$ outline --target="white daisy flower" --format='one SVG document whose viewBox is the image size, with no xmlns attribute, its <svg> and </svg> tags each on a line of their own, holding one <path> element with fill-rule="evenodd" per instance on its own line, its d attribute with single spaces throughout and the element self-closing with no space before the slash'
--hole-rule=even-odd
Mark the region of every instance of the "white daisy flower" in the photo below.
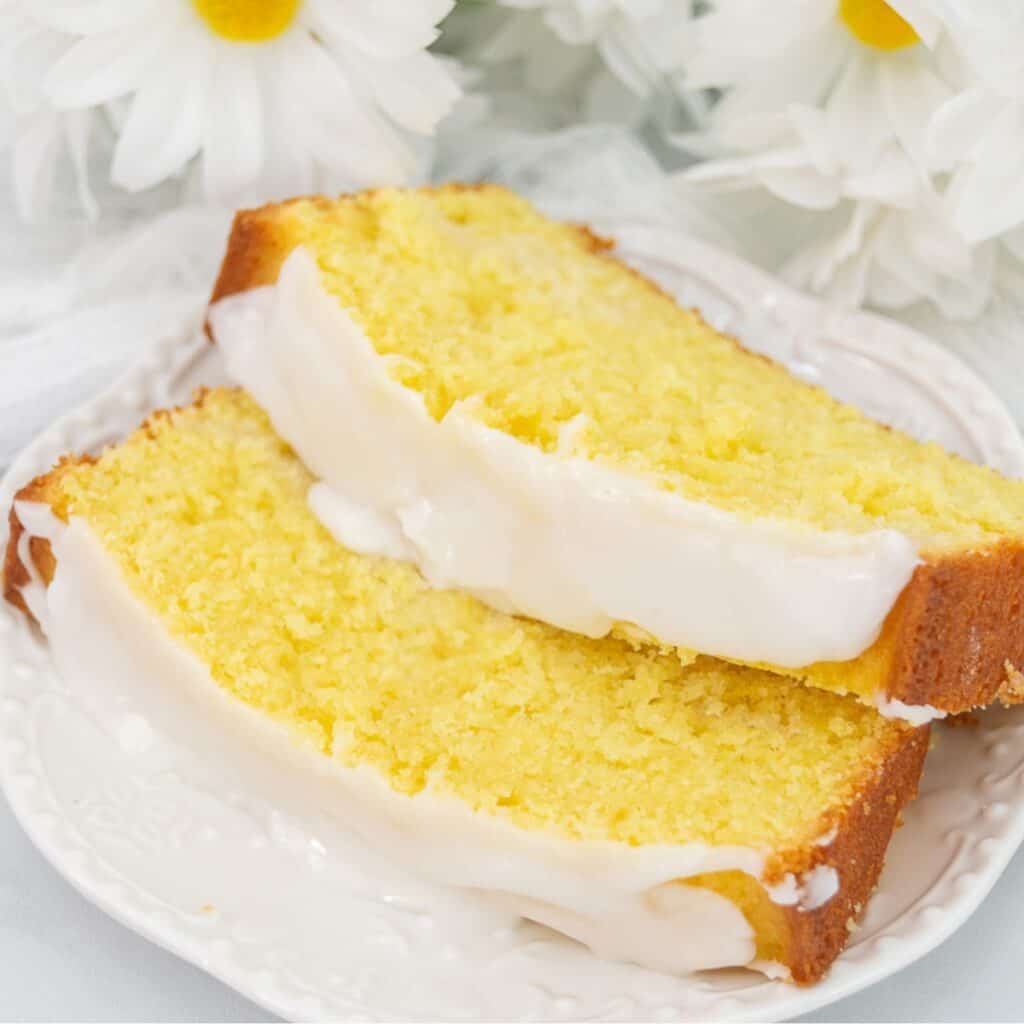
<svg viewBox="0 0 1024 1024">
<path fill-rule="evenodd" d="M 953 172 L 946 198 L 953 223 L 968 241 L 980 241 L 1001 236 L 1015 252 L 1024 253 L 1022 230 L 1024 223 L 1024 8 L 1018 0 L 947 0 L 937 8 L 945 12 L 951 34 L 961 48 L 972 74 L 970 85 L 938 109 L 930 127 L 930 156 L 939 169 Z"/>
<path fill-rule="evenodd" d="M 0 107 L 4 110 L 6 123 L 0 149 L 10 149 L 12 190 L 17 208 L 23 218 L 30 221 L 38 219 L 50 204 L 57 173 L 64 159 L 68 158 L 75 176 L 78 198 L 87 215 L 94 218 L 98 210 L 89 186 L 86 166 L 91 117 L 89 111 L 55 112 L 47 103 L 42 87 L 46 73 L 71 44 L 72 38 L 39 22 L 17 0 L 0 0 Z"/>
<path fill-rule="evenodd" d="M 199 155 L 205 194 L 216 200 L 234 203 L 242 197 L 265 198 L 312 190 L 400 183 L 414 172 L 417 158 L 406 134 L 429 135 L 460 93 L 442 62 L 425 51 L 454 0 L 379 0 L 371 5 L 354 0 L 79 0 L 31 0 L 35 16 L 76 40 L 45 77 L 45 94 L 55 110 L 85 110 L 122 100 L 127 109 L 113 157 L 112 181 L 127 190 L 140 191 L 180 172 Z"/>
<path fill-rule="evenodd" d="M 817 232 L 794 243 L 785 270 L 790 279 L 845 303 L 900 308 L 926 298 L 956 317 L 974 316 L 985 305 L 992 287 L 994 254 L 990 248 L 977 249 L 959 235 L 943 207 L 933 175 L 929 126 L 935 113 L 953 97 L 964 70 L 931 0 L 782 0 L 766 6 L 754 0 L 719 0 L 714 12 L 698 22 L 698 52 L 690 67 L 691 83 L 729 90 L 710 116 L 707 132 L 688 141 L 693 148 L 716 157 L 685 172 L 688 183 L 714 190 L 761 188 L 792 207 L 817 212 Z"/>
<path fill-rule="evenodd" d="M 761 184 L 789 202 L 812 208 L 831 208 L 842 196 L 883 199 L 887 190 L 898 206 L 909 200 L 907 171 L 924 162 L 925 132 L 933 112 L 953 94 L 948 81 L 952 59 L 941 33 L 941 22 L 917 0 L 778 0 L 768 6 L 757 0 L 718 0 L 715 11 L 697 22 L 698 50 L 689 67 L 690 84 L 729 90 L 711 114 L 706 135 L 689 141 L 694 147 L 714 155 L 728 154 L 734 158 L 729 164 L 712 163 L 695 172 L 708 181 L 720 178 Z"/>
</svg>

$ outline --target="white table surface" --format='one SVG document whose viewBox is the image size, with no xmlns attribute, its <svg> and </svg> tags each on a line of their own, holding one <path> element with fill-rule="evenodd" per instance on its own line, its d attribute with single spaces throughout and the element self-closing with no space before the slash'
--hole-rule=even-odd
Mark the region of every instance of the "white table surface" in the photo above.
<svg viewBox="0 0 1024 1024">
<path fill-rule="evenodd" d="M 5 804 L 0 804 L 0 1021 L 271 1021 L 273 1017 L 200 971 L 133 934 L 83 899 L 49 867 L 23 834 Z M 922 960 L 887 981 L 803 1019 L 821 1021 L 1022 1021 L 1024 1015 L 1024 853 L 1018 855 L 981 908 L 950 940 Z"/>
</svg>

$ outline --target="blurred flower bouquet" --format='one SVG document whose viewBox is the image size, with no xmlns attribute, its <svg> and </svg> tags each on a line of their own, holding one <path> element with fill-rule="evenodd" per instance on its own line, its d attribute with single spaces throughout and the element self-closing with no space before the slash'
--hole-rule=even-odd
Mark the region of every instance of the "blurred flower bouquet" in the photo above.
<svg viewBox="0 0 1024 1024">
<path fill-rule="evenodd" d="M 11 188 L 22 218 L 46 219 L 57 190 L 73 194 L 85 218 L 102 218 L 119 194 L 153 195 L 156 210 L 200 202 L 227 208 L 314 190 L 334 191 L 453 175 L 513 177 L 526 152 L 565 193 L 579 190 L 596 145 L 615 144 L 638 171 L 620 174 L 623 192 L 640 176 L 648 197 L 685 206 L 688 218 L 714 222 L 743 254 L 838 302 L 900 309 L 924 300 L 952 319 L 976 317 L 987 305 L 1001 276 L 1017 273 L 1024 246 L 1024 5 L 1012 0 L 451 0 L 0 0 L 0 141 L 9 151 Z M 601 205 L 638 201 L 604 191 L 591 199 Z"/>
</svg>

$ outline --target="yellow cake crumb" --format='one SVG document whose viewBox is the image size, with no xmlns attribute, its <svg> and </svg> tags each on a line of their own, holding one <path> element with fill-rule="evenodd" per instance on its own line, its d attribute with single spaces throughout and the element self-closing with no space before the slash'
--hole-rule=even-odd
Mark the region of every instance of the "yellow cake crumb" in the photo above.
<svg viewBox="0 0 1024 1024">
<path fill-rule="evenodd" d="M 407 564 L 350 553 L 338 545 L 310 511 L 305 498 L 312 479 L 252 400 L 239 391 L 210 391 L 199 405 L 161 416 L 93 464 L 65 466 L 55 506 L 58 515 L 82 517 L 122 570 L 132 590 L 154 610 L 173 635 L 202 659 L 219 685 L 251 706 L 278 718 L 341 763 L 375 766 L 402 793 L 438 792 L 453 795 L 477 811 L 564 836 L 632 843 L 734 843 L 772 851 L 813 842 L 909 733 L 858 703 L 769 674 L 704 658 L 685 666 L 673 655 L 612 638 L 592 640 L 492 611 L 463 593 L 435 591 Z"/>
<path fill-rule="evenodd" d="M 523 199 L 497 186 L 453 187 L 430 190 L 378 190 L 333 201 L 301 200 L 274 208 L 271 229 L 283 252 L 304 244 L 319 262 L 325 286 L 364 329 L 379 354 L 401 357 L 388 362 L 393 377 L 421 394 L 431 415 L 440 420 L 455 403 L 472 400 L 472 416 L 546 452 L 556 452 L 563 428 L 575 420 L 574 451 L 601 464 L 652 480 L 667 490 L 747 516 L 792 520 L 821 528 L 864 532 L 884 525 L 906 533 L 927 552 L 960 550 L 1024 530 L 1024 485 L 881 426 L 859 411 L 798 380 L 765 358 L 737 358 L 736 344 L 593 246 L 592 236 L 544 217 Z"/>
</svg>

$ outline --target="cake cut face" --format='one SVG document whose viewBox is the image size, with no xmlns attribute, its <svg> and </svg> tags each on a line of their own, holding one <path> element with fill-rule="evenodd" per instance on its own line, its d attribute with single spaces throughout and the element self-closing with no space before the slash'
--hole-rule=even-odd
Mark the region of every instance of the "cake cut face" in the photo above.
<svg viewBox="0 0 1024 1024">
<path fill-rule="evenodd" d="M 897 814 L 915 790 L 928 732 L 885 719 L 860 703 L 759 671 L 704 658 L 684 667 L 674 655 L 609 637 L 594 640 L 496 612 L 464 593 L 434 590 L 410 564 L 353 553 L 339 546 L 308 507 L 308 491 L 315 481 L 250 398 L 235 390 L 207 392 L 195 406 L 153 417 L 140 432 L 94 461 L 66 461 L 22 491 L 14 506 L 5 580 L 7 598 L 19 603 L 32 578 L 44 585 L 74 569 L 68 532 L 86 531 L 139 605 L 155 615 L 172 641 L 199 659 L 210 685 L 278 724 L 345 773 L 368 772 L 383 785 L 392 814 L 421 823 L 433 797 L 458 808 L 468 828 L 498 828 L 508 839 L 510 864 L 539 844 L 564 866 L 597 850 L 627 867 L 637 857 L 687 854 L 696 869 L 661 884 L 683 884 L 730 909 L 749 934 L 748 960 L 781 962 L 798 982 L 817 979 L 841 949 L 874 884 Z M 564 918 L 527 890 L 513 893 L 529 916 L 558 925 Z M 40 506 L 54 515 L 54 533 L 25 540 Z M 588 942 L 588 928 L 562 927 Z M 472 857 L 453 839 L 452 856 Z M 679 942 L 689 941 L 680 918 Z"/>
<path fill-rule="evenodd" d="M 440 422 L 456 404 L 471 401 L 476 419 L 546 453 L 563 452 L 565 431 L 572 427 L 572 453 L 655 482 L 660 488 L 751 518 L 795 519 L 826 530 L 872 531 L 882 522 L 912 537 L 928 554 L 961 551 L 1024 532 L 1024 487 L 873 422 L 861 412 L 796 379 L 767 358 L 752 356 L 645 280 L 606 255 L 609 244 L 585 231 L 547 219 L 516 194 L 498 187 L 412 191 L 380 190 L 330 202 L 311 198 L 239 215 L 239 225 L 260 225 L 250 273 L 236 280 L 229 262 L 215 296 L 276 281 L 281 252 L 305 245 L 317 260 L 325 287 L 367 334 L 395 380 L 421 395 L 429 414 Z"/>
<path fill-rule="evenodd" d="M 893 707 L 916 705 L 932 713 L 960 711 L 993 700 L 1005 682 L 1005 664 L 1024 661 L 1024 626 L 1015 611 L 1024 597 L 1024 485 L 885 427 L 720 334 L 608 254 L 609 244 L 582 229 L 550 221 L 504 188 L 451 186 L 433 190 L 383 190 L 331 200 L 306 199 L 239 213 L 213 300 L 210 324 L 230 366 L 317 475 L 349 501 L 397 523 L 412 557 L 434 578 L 444 557 L 446 581 L 561 626 L 594 633 L 615 624 L 658 643 L 783 670 L 823 687 Z M 567 463 L 593 471 L 591 512 L 618 481 L 629 496 L 616 513 L 634 535 L 705 509 L 715 516 L 692 546 L 721 544 L 719 579 L 702 564 L 669 550 L 691 528 L 683 522 L 662 549 L 624 558 L 625 570 L 607 553 L 588 552 L 560 574 L 586 584 L 557 603 L 544 597 L 550 581 L 526 582 L 475 568 L 465 531 L 418 526 L 415 502 L 441 505 L 455 488 L 421 467 L 457 457 L 468 474 L 476 457 L 464 455 L 472 429 L 516 443 L 538 478 L 553 478 Z M 423 408 L 423 453 L 398 486 L 354 484 L 355 470 L 322 449 L 351 433 L 372 433 L 381 461 L 398 465 L 404 439 L 388 451 L 373 420 L 356 421 L 342 392 L 313 437 L 288 409 L 330 382 L 376 401 L 385 387 L 366 367 L 373 356 L 378 371 Z M 308 256 L 344 324 L 319 313 L 301 328 L 284 323 L 282 272 L 299 252 Z M 511 564 L 528 557 L 525 528 L 488 520 L 485 505 L 474 526 Z M 551 533 L 591 528 L 570 499 L 544 501 L 535 495 L 528 517 L 549 519 Z M 263 313 L 268 362 L 291 364 L 273 387 L 261 386 L 258 349 L 247 340 Z M 736 620 L 732 641 L 701 621 L 699 592 L 713 584 L 723 592 L 710 621 Z M 288 344 L 288 332 L 320 332 L 319 348 Z M 483 489 L 503 473 L 496 457 L 471 485 Z M 246 292 L 275 284 L 278 299 L 246 302 Z M 640 598 L 645 572 L 659 590 L 656 602 Z M 456 457 L 443 446 L 464 425 Z M 331 346 L 360 356 L 329 361 Z M 617 592 L 609 576 L 634 571 Z M 816 594 L 807 582 L 817 576 L 830 584 Z M 795 572 L 817 560 L 797 587 Z M 509 506 L 507 495 L 493 491 L 494 504 Z M 776 592 L 766 580 L 787 575 Z"/>
</svg>

